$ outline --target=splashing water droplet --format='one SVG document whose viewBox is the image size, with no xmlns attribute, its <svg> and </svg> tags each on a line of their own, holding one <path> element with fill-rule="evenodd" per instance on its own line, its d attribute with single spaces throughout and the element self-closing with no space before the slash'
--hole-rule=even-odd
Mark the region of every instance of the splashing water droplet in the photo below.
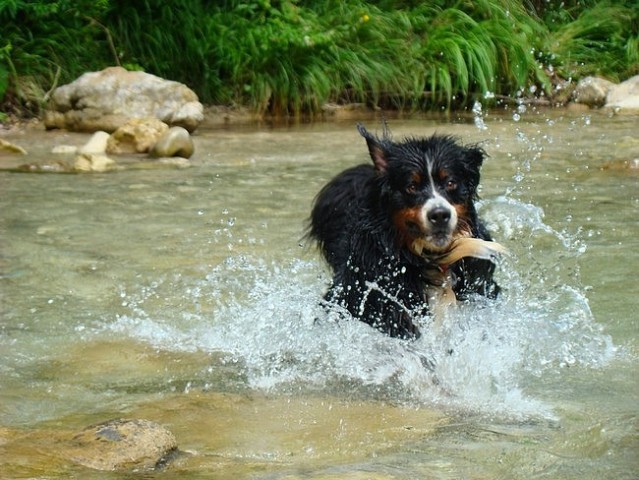
<svg viewBox="0 0 639 480">
<path fill-rule="evenodd" d="M 485 130 L 488 128 L 483 119 L 482 105 L 479 101 L 475 101 L 472 110 L 474 117 L 474 123 L 476 127 L 480 130 Z"/>
</svg>

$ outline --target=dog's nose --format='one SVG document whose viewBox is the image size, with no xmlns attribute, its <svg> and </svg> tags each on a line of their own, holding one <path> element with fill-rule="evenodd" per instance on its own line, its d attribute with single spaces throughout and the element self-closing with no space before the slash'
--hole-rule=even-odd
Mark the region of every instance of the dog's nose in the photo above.
<svg viewBox="0 0 639 480">
<path fill-rule="evenodd" d="M 429 211 L 427 215 L 428 220 L 435 226 L 444 226 L 450 221 L 451 217 L 451 213 L 449 209 L 442 207 L 436 207 Z"/>
</svg>

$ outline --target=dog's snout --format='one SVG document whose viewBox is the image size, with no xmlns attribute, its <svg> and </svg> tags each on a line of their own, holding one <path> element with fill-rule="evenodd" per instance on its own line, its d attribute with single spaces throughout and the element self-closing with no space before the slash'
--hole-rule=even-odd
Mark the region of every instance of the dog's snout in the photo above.
<svg viewBox="0 0 639 480">
<path fill-rule="evenodd" d="M 441 227 L 446 226 L 449 222 L 451 218 L 451 211 L 446 208 L 441 206 L 437 206 L 429 211 L 427 214 L 428 221 L 435 227 Z"/>
</svg>

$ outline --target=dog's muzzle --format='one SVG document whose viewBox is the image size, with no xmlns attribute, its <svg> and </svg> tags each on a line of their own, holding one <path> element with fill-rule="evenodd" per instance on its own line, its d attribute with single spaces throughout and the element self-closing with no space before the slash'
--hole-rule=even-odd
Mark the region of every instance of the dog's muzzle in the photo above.
<svg viewBox="0 0 639 480">
<path fill-rule="evenodd" d="M 457 213 L 454 207 L 444 199 L 440 197 L 435 197 L 426 202 L 422 210 L 424 231 L 422 237 L 425 248 L 437 251 L 446 249 L 454 239 L 453 235 L 456 229 L 458 218 Z"/>
</svg>

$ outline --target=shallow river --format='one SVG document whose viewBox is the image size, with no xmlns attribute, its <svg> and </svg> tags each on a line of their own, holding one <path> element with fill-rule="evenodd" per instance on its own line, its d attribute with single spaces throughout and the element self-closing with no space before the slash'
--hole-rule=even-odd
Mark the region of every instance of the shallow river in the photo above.
<svg viewBox="0 0 639 480">
<path fill-rule="evenodd" d="M 450 132 L 465 142 L 481 142 L 490 156 L 483 167 L 480 211 L 496 238 L 511 251 L 497 268 L 503 294 L 497 302 L 462 305 L 447 315 L 443 329 L 411 343 L 385 337 L 362 323 L 328 319 L 318 305 L 330 275 L 314 249 L 302 237 L 314 193 L 341 168 L 368 161 L 366 147 L 351 121 L 280 127 L 256 126 L 197 131 L 191 169 L 145 169 L 83 175 L 0 173 L 0 478 L 141 478 L 139 473 L 98 472 L 76 465 L 55 452 L 55 436 L 114 418 L 147 418 L 172 430 L 184 455 L 163 471 L 143 473 L 143 478 L 288 479 L 630 479 L 639 477 L 638 364 L 639 174 L 622 166 L 639 158 L 638 116 L 531 111 L 522 115 L 489 113 L 480 118 L 391 120 L 394 137 Z M 4 137 L 29 149 L 28 162 L 49 161 L 53 145 L 85 143 L 89 135 L 31 130 Z M 434 372 L 423 367 L 423 355 L 433 360 Z M 365 121 L 371 131 L 379 128 L 379 119 Z M 4 168 L 16 158 L 0 157 Z"/>
</svg>

